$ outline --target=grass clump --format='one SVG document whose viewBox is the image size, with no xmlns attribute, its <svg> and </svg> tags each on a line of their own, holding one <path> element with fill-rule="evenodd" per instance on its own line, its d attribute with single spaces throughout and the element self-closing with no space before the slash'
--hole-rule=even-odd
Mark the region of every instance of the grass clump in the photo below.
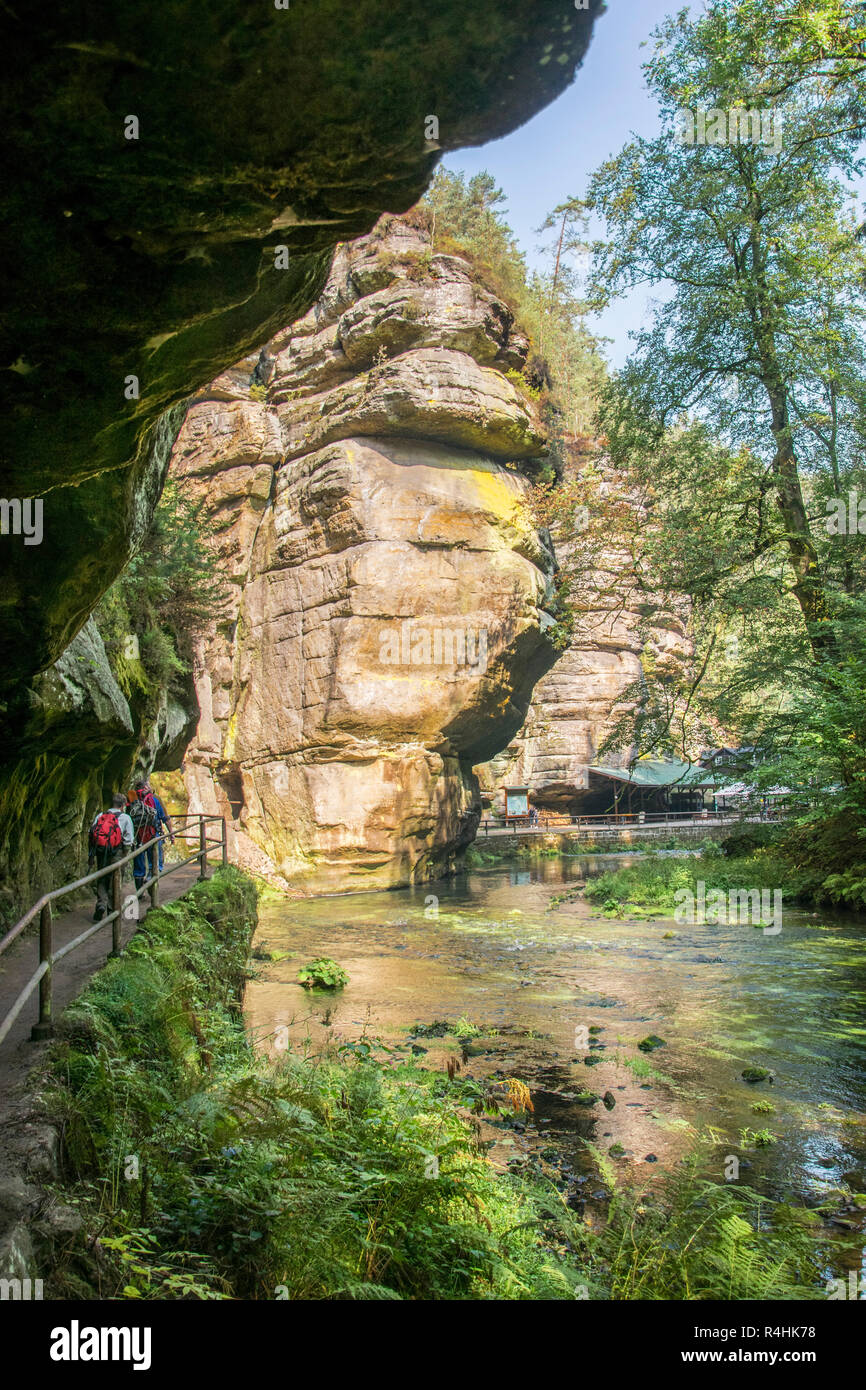
<svg viewBox="0 0 866 1390">
<path fill-rule="evenodd" d="M 787 880 L 781 863 L 764 850 L 744 858 L 726 858 L 715 851 L 681 859 L 650 855 L 632 866 L 609 870 L 588 882 L 585 891 L 588 900 L 600 905 L 607 915 L 644 915 L 653 908 L 660 914 L 673 912 L 677 905 L 676 893 L 684 889 L 696 893 L 698 881 L 703 882 L 707 893 L 714 889 L 725 892 L 767 888 L 774 889 Z"/>
</svg>

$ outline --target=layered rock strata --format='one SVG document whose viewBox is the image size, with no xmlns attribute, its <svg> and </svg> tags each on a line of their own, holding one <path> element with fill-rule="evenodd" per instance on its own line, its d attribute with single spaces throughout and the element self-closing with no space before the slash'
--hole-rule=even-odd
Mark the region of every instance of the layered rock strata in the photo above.
<svg viewBox="0 0 866 1390">
<path fill-rule="evenodd" d="M 616 539 L 617 528 L 623 526 L 622 507 L 633 511 L 627 527 L 644 525 L 647 519 L 615 473 L 596 459 L 592 467 L 604 479 L 597 487 L 595 506 L 603 516 L 606 501 L 616 495 L 617 505 L 610 509 L 610 534 L 594 554 L 591 574 L 584 586 L 582 609 L 571 641 L 535 689 L 527 719 L 505 751 L 477 770 L 485 803 L 498 813 L 504 812 L 504 786 L 527 786 L 534 805 L 557 812 L 606 811 L 612 792 L 595 778 L 592 786 L 588 769 L 600 759 L 599 751 L 620 720 L 642 702 L 642 678 L 649 668 L 658 676 L 681 676 L 692 656 L 687 604 L 680 598 L 648 588 L 633 566 L 630 546 Z M 620 766 L 628 762 L 632 748 L 603 754 L 605 765 Z"/>
<path fill-rule="evenodd" d="M 0 549 L 0 690 L 13 690 L 56 660 L 126 562 L 148 524 L 162 482 L 160 417 L 224 368 L 309 308 L 321 291 L 335 243 L 369 232 L 382 210 L 403 211 L 419 198 L 442 151 L 502 137 L 564 91 L 584 55 L 602 0 L 580 9 L 525 0 L 384 4 L 379 0 L 320 0 L 280 5 L 222 0 L 116 5 L 84 0 L 76 5 L 4 5 L 0 211 L 0 277 L 4 310 L 0 333 L 0 408 L 4 421 L 0 497 L 43 499 L 45 541 L 32 548 L 5 536 Z"/>
<path fill-rule="evenodd" d="M 504 747 L 523 722 L 534 683 L 556 656 L 544 633 L 554 557 L 527 514 L 525 477 L 545 452 L 545 439 L 529 399 L 506 374 L 526 349 L 506 306 L 477 284 L 466 261 L 432 253 L 426 233 L 401 219 L 385 218 L 372 235 L 339 249 L 326 287 L 312 311 L 203 391 L 192 405 L 175 447 L 172 467 L 184 487 L 207 505 L 216 559 L 227 589 L 224 617 L 200 645 L 195 679 L 202 718 L 184 764 L 191 808 L 228 816 L 234 856 L 282 885 L 341 891 L 389 886 L 447 873 L 476 829 L 480 802 L 472 768 Z"/>
</svg>

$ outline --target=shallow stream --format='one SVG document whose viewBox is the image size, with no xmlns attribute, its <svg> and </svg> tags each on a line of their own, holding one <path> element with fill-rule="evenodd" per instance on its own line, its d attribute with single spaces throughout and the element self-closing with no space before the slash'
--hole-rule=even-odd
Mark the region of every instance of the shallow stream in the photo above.
<svg viewBox="0 0 866 1390">
<path fill-rule="evenodd" d="M 840 1184 L 866 1192 L 866 922 L 860 917 L 785 909 L 783 930 L 774 937 L 750 926 L 679 925 L 669 918 L 610 920 L 581 896 L 558 902 L 574 881 L 634 860 L 621 856 L 546 857 L 468 873 L 450 881 L 392 892 L 262 903 L 257 950 L 288 955 L 260 964 L 245 996 L 248 1025 L 270 1051 L 280 1034 L 312 1049 L 377 1038 L 440 1070 L 454 1057 L 473 1078 L 519 1078 L 529 1085 L 535 1110 L 490 1127 L 493 1160 L 501 1165 L 523 1154 L 557 1152 L 571 1172 L 592 1172 L 582 1138 L 613 1154 L 642 1181 L 697 1145 L 709 1175 L 721 1180 L 728 1156 L 736 1156 L 750 1185 L 807 1197 Z M 334 958 L 349 973 L 351 983 L 336 995 L 304 991 L 294 980 L 299 968 L 320 955 Z M 746 1067 L 768 1068 L 774 1079 L 750 1085 L 740 1075 Z M 768 1130 L 777 1142 L 761 1148 L 745 1131 Z M 652 1035 L 664 1042 L 647 1053 L 637 1045 Z M 442 1021 L 463 1031 L 463 1038 L 433 1027 Z M 586 1090 L 600 1097 L 595 1104 L 579 1103 Z"/>
</svg>

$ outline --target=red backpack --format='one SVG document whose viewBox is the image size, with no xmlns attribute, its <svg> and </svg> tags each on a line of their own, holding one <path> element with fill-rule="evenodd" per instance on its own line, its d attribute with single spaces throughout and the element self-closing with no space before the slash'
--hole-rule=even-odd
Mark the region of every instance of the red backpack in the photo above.
<svg viewBox="0 0 866 1390">
<path fill-rule="evenodd" d="M 103 812 L 98 816 L 91 829 L 90 836 L 91 847 L 96 850 L 116 850 L 121 846 L 122 836 L 117 814 L 112 812 Z"/>
</svg>

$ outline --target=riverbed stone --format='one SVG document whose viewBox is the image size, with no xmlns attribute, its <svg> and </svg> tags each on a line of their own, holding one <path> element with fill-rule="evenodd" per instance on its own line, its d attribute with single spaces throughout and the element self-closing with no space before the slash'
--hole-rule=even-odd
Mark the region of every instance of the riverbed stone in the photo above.
<svg viewBox="0 0 866 1390">
<path fill-rule="evenodd" d="M 766 1080 L 772 1083 L 773 1079 L 773 1075 L 769 1069 L 761 1067 L 747 1067 L 742 1071 L 741 1075 L 744 1080 L 750 1084 L 756 1084 Z"/>
</svg>

